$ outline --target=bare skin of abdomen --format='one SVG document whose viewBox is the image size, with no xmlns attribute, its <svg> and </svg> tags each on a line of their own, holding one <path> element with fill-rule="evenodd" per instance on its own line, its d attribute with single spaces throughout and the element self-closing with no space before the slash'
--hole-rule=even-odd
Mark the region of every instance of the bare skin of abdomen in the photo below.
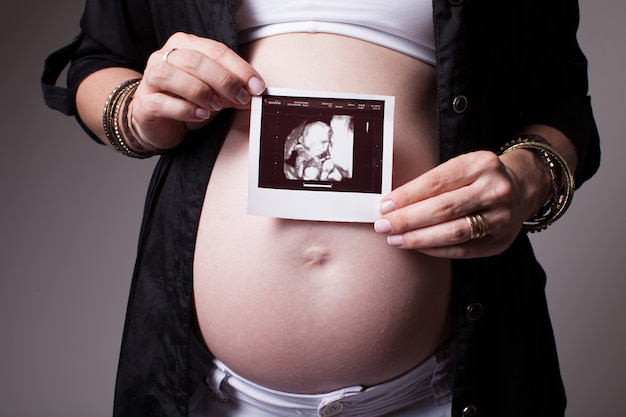
<svg viewBox="0 0 626 417">
<path fill-rule="evenodd" d="M 247 185 L 249 112 L 238 111 L 215 165 L 208 187 L 200 221 L 194 266 L 194 298 L 201 334 L 213 354 L 241 375 L 264 386 L 289 392 L 318 393 L 353 385 L 373 385 L 393 378 L 421 363 L 451 336 L 450 298 L 451 294 L 450 261 L 388 246 L 384 237 L 374 232 L 372 224 L 299 221 L 247 215 Z M 286 34 L 257 41 L 242 48 L 242 54 L 259 72 L 270 87 L 391 95 L 395 97 L 393 186 L 397 187 L 435 166 L 438 159 L 434 68 L 420 61 L 376 45 L 346 37 L 327 34 Z"/>
</svg>

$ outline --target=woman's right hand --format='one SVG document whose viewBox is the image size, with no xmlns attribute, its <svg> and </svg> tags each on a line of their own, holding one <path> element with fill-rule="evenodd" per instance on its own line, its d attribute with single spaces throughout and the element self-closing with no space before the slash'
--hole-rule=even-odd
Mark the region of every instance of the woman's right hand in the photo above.
<svg viewBox="0 0 626 417">
<path fill-rule="evenodd" d="M 264 81 L 251 65 L 229 48 L 220 42 L 183 33 L 176 33 L 170 37 L 161 50 L 154 52 L 149 58 L 142 79 L 131 105 L 131 125 L 134 133 L 141 142 L 158 149 L 171 149 L 181 142 L 188 131 L 208 120 L 213 113 L 228 107 L 242 109 L 249 108 L 251 96 L 262 94 L 266 87 Z"/>
</svg>

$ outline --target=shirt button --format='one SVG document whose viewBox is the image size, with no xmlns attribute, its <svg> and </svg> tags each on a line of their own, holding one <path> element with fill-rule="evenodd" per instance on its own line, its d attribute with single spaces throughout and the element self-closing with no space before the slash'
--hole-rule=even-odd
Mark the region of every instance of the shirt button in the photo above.
<svg viewBox="0 0 626 417">
<path fill-rule="evenodd" d="M 473 303 L 469 305 L 468 305 L 466 309 L 466 315 L 468 319 L 473 321 L 478 320 L 481 318 L 484 312 L 484 309 L 481 303 Z"/>
<path fill-rule="evenodd" d="M 477 409 L 475 406 L 471 405 L 466 407 L 462 410 L 462 416 L 465 417 L 473 417 L 477 415 Z"/>
<path fill-rule="evenodd" d="M 463 95 L 460 95 L 453 98 L 453 110 L 458 114 L 464 113 L 466 110 L 468 106 L 468 101 L 467 97 Z"/>
<path fill-rule="evenodd" d="M 331 417 L 336 416 L 341 413 L 344 407 L 342 403 L 340 402 L 332 402 L 322 408 L 322 415 L 325 417 Z"/>
</svg>

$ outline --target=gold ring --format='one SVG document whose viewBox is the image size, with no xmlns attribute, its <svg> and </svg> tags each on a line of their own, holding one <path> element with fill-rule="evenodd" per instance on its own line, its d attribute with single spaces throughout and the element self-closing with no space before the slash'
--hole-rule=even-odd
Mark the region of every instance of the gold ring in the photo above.
<svg viewBox="0 0 626 417">
<path fill-rule="evenodd" d="M 176 50 L 178 49 L 176 48 L 172 48 L 165 53 L 162 58 L 163 62 L 168 62 L 168 58 L 170 54 Z"/>
<path fill-rule="evenodd" d="M 466 219 L 470 227 L 470 240 L 479 239 L 487 235 L 487 224 L 485 218 L 481 214 L 475 213 L 477 214 L 472 214 L 465 216 Z"/>
</svg>

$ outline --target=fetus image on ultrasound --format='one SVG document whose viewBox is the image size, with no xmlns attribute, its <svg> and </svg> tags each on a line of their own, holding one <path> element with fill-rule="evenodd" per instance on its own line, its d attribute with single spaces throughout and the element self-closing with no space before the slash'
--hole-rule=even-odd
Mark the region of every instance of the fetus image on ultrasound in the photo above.
<svg viewBox="0 0 626 417">
<path fill-rule="evenodd" d="M 309 193 L 327 193 L 380 193 L 383 185 L 383 172 L 388 173 L 391 167 L 390 153 L 386 155 L 388 160 L 383 160 L 383 145 L 385 141 L 385 118 L 394 119 L 386 113 L 393 110 L 393 106 L 385 106 L 386 102 L 378 98 L 370 100 L 366 97 L 350 98 L 341 98 L 309 96 L 268 95 L 256 102 L 251 124 L 250 183 L 254 189 L 297 191 L 298 199 Z M 384 149 L 392 149 L 391 145 Z M 386 140 L 391 141 L 391 135 Z"/>
<path fill-rule="evenodd" d="M 344 115 L 334 115 L 329 123 L 319 120 L 302 122 L 291 131 L 285 140 L 284 153 L 284 173 L 286 178 L 290 180 L 319 181 L 327 181 L 338 182 L 352 177 L 354 130 L 352 117 Z"/>
</svg>

